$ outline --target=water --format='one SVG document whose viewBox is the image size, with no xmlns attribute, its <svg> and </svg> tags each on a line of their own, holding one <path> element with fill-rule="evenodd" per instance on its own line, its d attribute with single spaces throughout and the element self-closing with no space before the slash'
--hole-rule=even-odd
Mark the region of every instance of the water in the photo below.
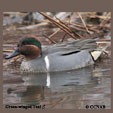
<svg viewBox="0 0 113 113">
<path fill-rule="evenodd" d="M 104 60 L 97 62 L 96 65 L 69 72 L 52 73 L 42 74 L 20 74 L 19 69 L 20 68 L 17 68 L 11 67 L 6 70 L 4 68 L 3 75 L 3 104 L 6 105 L 6 104 L 11 105 L 45 105 L 45 108 L 58 109 L 86 109 L 86 105 L 105 105 L 107 110 L 111 108 L 111 77 L 110 60 L 108 59 L 104 59 Z"/>
</svg>

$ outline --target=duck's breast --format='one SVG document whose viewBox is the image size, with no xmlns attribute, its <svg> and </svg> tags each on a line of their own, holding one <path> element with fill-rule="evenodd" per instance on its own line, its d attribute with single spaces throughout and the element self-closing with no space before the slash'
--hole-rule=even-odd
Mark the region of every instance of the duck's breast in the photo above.
<svg viewBox="0 0 113 113">
<path fill-rule="evenodd" d="M 25 61 L 22 61 L 20 69 L 21 69 L 21 72 L 47 72 L 46 65 L 43 57 L 42 57 L 28 61 L 24 60 Z"/>
</svg>

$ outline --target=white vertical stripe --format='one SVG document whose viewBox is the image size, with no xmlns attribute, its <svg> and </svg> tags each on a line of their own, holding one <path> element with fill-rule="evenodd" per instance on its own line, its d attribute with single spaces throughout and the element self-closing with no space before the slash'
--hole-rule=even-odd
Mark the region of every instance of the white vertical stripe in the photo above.
<svg viewBox="0 0 113 113">
<path fill-rule="evenodd" d="M 47 72 L 48 70 L 49 72 L 50 64 L 48 56 L 44 56 L 46 57 L 44 58 L 45 60 Z"/>
<path fill-rule="evenodd" d="M 46 86 L 49 87 L 50 87 L 50 75 L 51 74 L 47 73 L 47 78 L 46 83 L 47 81 Z"/>
</svg>

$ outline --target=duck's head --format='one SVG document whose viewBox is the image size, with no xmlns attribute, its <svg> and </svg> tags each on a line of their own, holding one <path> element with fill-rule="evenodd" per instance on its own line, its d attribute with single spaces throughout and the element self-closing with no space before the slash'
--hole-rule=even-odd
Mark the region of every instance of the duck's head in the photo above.
<svg viewBox="0 0 113 113">
<path fill-rule="evenodd" d="M 37 37 L 33 36 L 27 36 L 23 38 L 19 41 L 19 42 L 17 46 L 17 47 L 13 53 L 5 58 L 5 59 L 9 59 L 19 55 L 24 55 L 26 59 L 26 60 L 30 60 L 34 59 L 38 57 L 42 54 L 41 51 L 41 44 L 39 40 L 38 41 Z"/>
</svg>

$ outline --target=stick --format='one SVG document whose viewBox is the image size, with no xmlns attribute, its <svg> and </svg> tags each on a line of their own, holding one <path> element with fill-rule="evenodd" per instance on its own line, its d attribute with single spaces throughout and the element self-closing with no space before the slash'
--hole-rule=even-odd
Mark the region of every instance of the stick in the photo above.
<svg viewBox="0 0 113 113">
<path fill-rule="evenodd" d="M 53 19 L 47 15 L 43 12 L 39 12 L 39 13 L 47 18 L 53 23 L 65 32 L 74 39 L 76 39 L 76 37 L 72 35 L 69 31 L 70 30 L 66 28 L 65 26 L 57 22 Z M 64 26 L 65 28 L 64 30 Z"/>
<path fill-rule="evenodd" d="M 45 35 L 42 35 L 45 37 L 49 40 L 54 44 L 56 44 L 56 42 L 52 40 L 52 39 Z"/>
<path fill-rule="evenodd" d="M 78 37 L 83 38 L 81 35 L 71 30 L 68 25 L 67 25 L 62 21 L 56 17 L 56 19 L 58 19 L 65 27 L 69 29 L 69 32 L 74 34 L 75 35 L 80 36 Z"/>
<path fill-rule="evenodd" d="M 78 11 L 77 15 L 78 14 L 83 24 L 86 29 L 87 33 L 90 33 L 82 17 Z"/>
<path fill-rule="evenodd" d="M 54 33 L 49 36 L 49 38 L 51 38 L 57 34 L 60 30 L 59 28 L 58 30 L 54 32 Z"/>
<path fill-rule="evenodd" d="M 60 41 L 63 42 L 64 41 L 65 37 L 67 34 L 66 32 L 63 36 L 62 40 Z"/>
</svg>

